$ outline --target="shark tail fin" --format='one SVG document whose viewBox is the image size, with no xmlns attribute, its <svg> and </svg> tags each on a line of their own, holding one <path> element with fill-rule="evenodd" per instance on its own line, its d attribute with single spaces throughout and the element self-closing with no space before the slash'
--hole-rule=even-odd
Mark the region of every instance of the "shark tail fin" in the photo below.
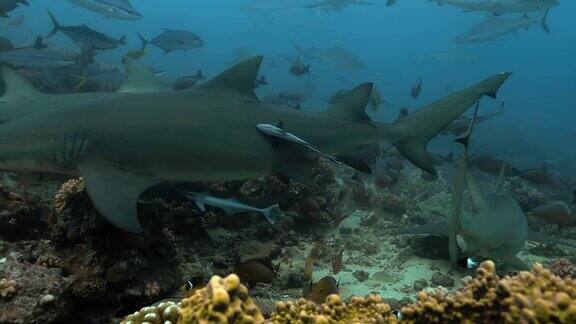
<svg viewBox="0 0 576 324">
<path fill-rule="evenodd" d="M 143 51 L 144 51 L 150 42 L 143 37 L 139 32 L 138 34 L 137 34 L 141 43 L 141 47 L 140 50 Z"/>
<path fill-rule="evenodd" d="M 264 209 L 263 209 L 262 213 L 268 221 L 272 224 L 273 224 L 280 218 L 281 212 L 281 211 L 278 204 L 276 204 Z"/>
<path fill-rule="evenodd" d="M 60 25 L 53 14 L 48 8 L 45 9 L 49 16 L 53 24 L 53 28 L 50 33 L 45 37 L 48 38 L 49 38 L 53 36 L 58 33 L 61 29 L 61 27 Z"/>
<path fill-rule="evenodd" d="M 511 75 L 511 73 L 500 73 L 477 84 L 440 100 L 428 106 L 413 112 L 399 119 L 393 125 L 382 123 L 375 123 L 377 130 L 382 138 L 392 143 L 398 150 L 402 154 L 415 165 L 425 171 L 432 174 L 436 174 L 432 159 L 429 154 L 426 148 L 428 142 L 460 115 L 484 96 L 495 98 L 498 90 L 502 85 Z"/>
<path fill-rule="evenodd" d="M 547 24 L 547 18 L 549 11 L 549 9 L 546 9 L 539 17 L 539 22 L 538 20 L 539 25 L 543 31 L 547 33 L 551 33 L 551 31 L 548 25 Z"/>
</svg>

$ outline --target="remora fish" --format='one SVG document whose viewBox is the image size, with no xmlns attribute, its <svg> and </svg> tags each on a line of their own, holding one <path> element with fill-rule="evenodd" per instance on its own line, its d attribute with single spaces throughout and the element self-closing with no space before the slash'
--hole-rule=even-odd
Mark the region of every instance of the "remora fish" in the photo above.
<svg viewBox="0 0 576 324">
<path fill-rule="evenodd" d="M 197 34 L 190 31 L 178 30 L 174 30 L 163 28 L 164 32 L 149 41 L 145 39 L 142 35 L 138 34 L 141 42 L 141 50 L 144 50 L 149 43 L 163 50 L 165 54 L 178 50 L 185 51 L 191 49 L 199 48 L 204 46 L 204 41 Z"/>
<path fill-rule="evenodd" d="M 80 48 L 102 50 L 113 49 L 121 45 L 126 44 L 124 36 L 119 39 L 114 39 L 90 28 L 85 24 L 78 26 L 61 26 L 58 22 L 53 14 L 47 9 L 46 10 L 53 24 L 53 30 L 45 38 L 49 38 L 60 32 L 64 34 L 77 44 Z"/>
<path fill-rule="evenodd" d="M 468 168 L 468 156 L 471 131 L 473 127 L 478 108 L 478 105 L 468 131 L 464 137 L 457 140 L 465 148 L 457 167 L 457 173 L 453 181 L 451 209 L 446 221 L 418 227 L 404 231 L 404 234 L 424 234 L 447 235 L 449 239 L 449 253 L 451 261 L 455 264 L 463 257 L 457 242 L 458 235 L 464 239 L 466 246 L 463 256 L 470 257 L 480 254 L 500 262 L 504 265 L 522 269 L 528 268 L 516 255 L 522 249 L 527 240 L 546 242 L 553 242 L 573 246 L 569 243 L 559 241 L 540 233 L 529 232 L 525 216 L 517 202 L 508 194 L 503 191 L 505 168 L 503 167 L 500 174 L 499 182 L 493 193 L 482 194 Z M 468 195 L 463 194 L 466 189 Z"/>
<path fill-rule="evenodd" d="M 67 0 L 70 2 L 86 9 L 103 15 L 108 18 L 112 18 L 122 20 L 138 20 L 143 18 L 142 14 L 135 10 L 131 4 L 128 0 Z"/>
<path fill-rule="evenodd" d="M 497 18 L 492 15 L 488 15 L 484 21 L 471 27 L 466 31 L 454 39 L 456 42 L 463 43 L 471 43 L 484 42 L 498 39 L 522 29 L 527 29 L 533 24 L 539 25 L 546 33 L 550 33 L 550 30 L 546 23 L 546 18 L 549 10 L 543 11 L 543 13 L 536 17 L 531 17 L 527 15 L 517 18 Z"/>
<path fill-rule="evenodd" d="M 350 165 L 362 165 L 356 150 L 368 144 L 384 141 L 390 142 L 415 165 L 431 173 L 436 173 L 425 145 L 446 125 L 485 95 L 495 97 L 499 88 L 509 78 L 510 73 L 499 74 L 436 102 L 403 118 L 394 124 L 370 121 L 364 110 L 372 91 L 372 83 L 361 84 L 337 104 L 322 113 L 307 113 L 281 106 L 261 104 L 252 90 L 263 58 L 259 56 L 236 65 L 201 86 L 178 92 L 135 93 L 108 97 L 76 104 L 62 100 L 63 107 L 27 115 L 0 125 L 0 169 L 11 171 L 37 171 L 81 175 L 85 180 L 87 191 L 98 211 L 115 226 L 131 232 L 143 232 L 137 217 L 137 199 L 146 189 L 163 182 L 225 181 L 252 178 L 275 170 L 302 183 L 313 183 L 310 170 L 316 163 L 319 151 Z M 7 86 L 26 100 L 28 89 Z M 264 130 L 257 125 L 267 125 Z"/>
<path fill-rule="evenodd" d="M 208 205 L 222 209 L 228 215 L 249 211 L 261 213 L 272 224 L 277 221 L 281 213 L 278 203 L 263 209 L 250 206 L 237 199 L 233 198 L 224 199 L 215 197 L 210 195 L 209 192 L 184 192 L 183 195 L 194 201 L 200 210 L 205 211 L 205 205 Z"/>
</svg>

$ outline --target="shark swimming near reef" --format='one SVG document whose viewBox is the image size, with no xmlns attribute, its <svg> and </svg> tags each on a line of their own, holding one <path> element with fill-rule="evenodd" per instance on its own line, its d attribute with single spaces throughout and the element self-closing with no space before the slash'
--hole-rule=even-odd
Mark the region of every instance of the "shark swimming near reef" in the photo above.
<svg viewBox="0 0 576 324">
<path fill-rule="evenodd" d="M 501 73 L 416 111 L 394 124 L 371 121 L 364 110 L 374 88 L 371 83 L 364 83 L 349 92 L 344 98 L 324 112 L 307 113 L 285 106 L 261 104 L 253 91 L 262 59 L 258 56 L 239 63 L 198 87 L 180 91 L 136 92 L 122 94 L 102 95 L 98 98 L 75 103 L 73 98 L 57 100 L 62 107 L 40 110 L 41 102 L 36 102 L 39 111 L 0 124 L 0 169 L 8 171 L 33 171 L 80 175 L 84 178 L 87 192 L 99 213 L 115 226 L 130 232 L 139 233 L 143 231 L 137 216 L 137 202 L 140 195 L 149 188 L 164 182 L 226 181 L 253 178 L 274 170 L 300 182 L 312 183 L 311 169 L 319 156 L 331 157 L 362 171 L 369 169 L 359 155 L 364 146 L 383 141 L 390 142 L 415 165 L 431 173 L 435 173 L 432 160 L 426 149 L 427 143 L 440 131 L 483 96 L 495 97 L 498 90 L 511 74 Z M 31 89 L 21 84 L 7 86 L 15 96 L 5 103 L 7 110 L 21 100 L 32 100 L 26 95 Z"/>
<path fill-rule="evenodd" d="M 402 234 L 428 234 L 448 236 L 449 242 L 449 255 L 452 263 L 458 264 L 464 255 L 468 258 L 478 255 L 492 259 L 508 267 L 519 269 L 524 269 L 528 268 L 517 256 L 528 240 L 546 243 L 562 244 L 567 246 L 576 247 L 576 245 L 553 238 L 541 233 L 529 231 L 525 215 L 514 198 L 504 191 L 506 164 L 502 167 L 497 187 L 490 192 L 482 192 L 473 178 L 469 166 L 469 148 L 471 133 L 474 125 L 477 121 L 478 103 L 467 132 L 463 137 L 455 140 L 464 147 L 461 159 L 458 161 L 456 174 L 453 180 L 451 208 L 446 220 L 405 230 Z M 465 244 L 465 250 L 461 252 L 457 237 L 461 237 Z"/>
</svg>

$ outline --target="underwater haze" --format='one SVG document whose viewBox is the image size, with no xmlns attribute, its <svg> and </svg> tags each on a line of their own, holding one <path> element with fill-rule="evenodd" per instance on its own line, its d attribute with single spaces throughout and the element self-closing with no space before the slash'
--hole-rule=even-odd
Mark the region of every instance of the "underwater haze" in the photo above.
<svg viewBox="0 0 576 324">
<path fill-rule="evenodd" d="M 380 315 L 388 320 L 429 321 L 408 311 L 422 289 L 435 297 L 465 290 L 468 276 L 493 261 L 499 274 L 515 274 L 540 263 L 564 279 L 576 277 L 576 37 L 576 2 L 565 0 L 147 0 L 0 0 L 0 64 L 2 96 L 0 102 L 0 323 L 191 323 L 203 320 L 241 321 L 247 313 L 196 310 L 197 297 L 208 306 L 218 298 L 211 292 L 220 283 L 229 288 L 234 279 L 209 279 L 236 273 L 255 299 L 240 298 L 242 305 L 257 305 L 259 312 L 248 314 L 253 322 L 290 322 L 276 302 L 304 298 L 319 305 L 334 293 L 346 300 L 376 292 L 391 307 Z M 489 323 L 509 318 L 482 318 Z M 307 319 L 321 321 L 316 312 Z M 471 321 L 483 315 L 468 314 Z"/>
</svg>

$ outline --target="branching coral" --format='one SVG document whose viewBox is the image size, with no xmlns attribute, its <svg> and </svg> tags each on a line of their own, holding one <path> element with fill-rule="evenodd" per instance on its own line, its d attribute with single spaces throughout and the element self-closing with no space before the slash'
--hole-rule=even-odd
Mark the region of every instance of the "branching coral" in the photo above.
<svg viewBox="0 0 576 324">
<path fill-rule="evenodd" d="M 320 305 L 305 299 L 301 299 L 294 303 L 290 301 L 286 302 L 278 302 L 276 311 L 271 316 L 270 323 L 315 323 L 317 324 L 324 323 L 397 323 L 396 317 L 392 313 L 390 306 L 383 301 L 378 295 L 370 295 L 365 298 L 361 297 L 353 297 L 349 303 L 345 303 L 338 295 L 331 295 L 327 297 L 326 302 Z"/>
<path fill-rule="evenodd" d="M 197 323 L 264 323 L 264 318 L 258 307 L 249 296 L 247 288 L 241 284 L 238 275 L 232 274 L 225 278 L 217 276 L 213 276 L 206 288 L 195 291 L 193 295 L 183 300 L 180 312 L 181 316 L 178 323 L 182 324 Z"/>
<path fill-rule="evenodd" d="M 459 292 L 452 296 L 439 294 L 431 297 L 423 291 L 418 294 L 418 301 L 414 304 L 403 308 L 401 313 L 403 320 L 409 323 L 440 322 L 499 323 L 543 323 L 547 322 L 562 323 L 576 323 L 576 281 L 555 276 L 551 272 L 540 265 L 536 265 L 531 272 L 524 271 L 513 277 L 499 278 L 495 271 L 494 262 L 486 261 L 477 269 L 477 276 Z"/>
</svg>

